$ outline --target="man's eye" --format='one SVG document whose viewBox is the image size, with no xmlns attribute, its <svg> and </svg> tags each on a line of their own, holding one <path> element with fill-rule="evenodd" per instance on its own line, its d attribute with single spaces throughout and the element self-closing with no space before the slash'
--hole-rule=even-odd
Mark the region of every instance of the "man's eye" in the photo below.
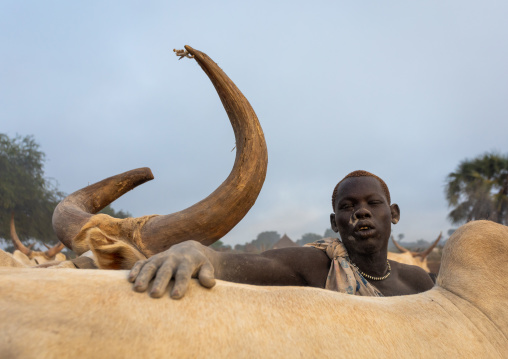
<svg viewBox="0 0 508 359">
<path fill-rule="evenodd" d="M 373 200 L 368 203 L 372 204 L 382 204 L 383 202 L 379 200 Z"/>
<path fill-rule="evenodd" d="M 340 207 L 340 209 L 349 209 L 353 207 L 351 204 L 342 204 Z"/>
</svg>

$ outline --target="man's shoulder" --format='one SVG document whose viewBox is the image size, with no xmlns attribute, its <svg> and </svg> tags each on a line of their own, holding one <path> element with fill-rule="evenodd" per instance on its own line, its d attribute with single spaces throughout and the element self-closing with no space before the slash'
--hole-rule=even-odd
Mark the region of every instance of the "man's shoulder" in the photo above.
<svg viewBox="0 0 508 359">
<path fill-rule="evenodd" d="M 395 269 L 400 280 L 417 288 L 426 290 L 431 288 L 434 283 L 429 273 L 420 267 L 413 265 L 405 264 L 394 261 L 390 261 L 392 268 Z"/>
</svg>

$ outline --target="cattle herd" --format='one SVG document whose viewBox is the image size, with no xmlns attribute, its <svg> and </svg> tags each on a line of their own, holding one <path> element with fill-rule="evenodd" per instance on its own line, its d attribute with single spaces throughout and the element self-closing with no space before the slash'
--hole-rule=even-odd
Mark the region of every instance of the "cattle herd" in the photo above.
<svg viewBox="0 0 508 359">
<path fill-rule="evenodd" d="M 219 281 L 213 289 L 205 289 L 194 281 L 184 299 L 174 301 L 167 294 L 158 300 L 134 291 L 126 277 L 134 262 L 186 239 L 187 224 L 181 224 L 201 208 L 202 202 L 169 218 L 165 216 L 119 220 L 95 213 L 127 191 L 153 177 L 149 169 L 138 169 L 114 176 L 71 194 L 57 208 L 53 221 L 56 233 L 62 242 L 79 254 L 92 257 L 99 269 L 76 269 L 73 263 L 57 256 L 63 245 L 39 253 L 23 246 L 17 237 L 13 238 L 17 251 L 12 254 L 0 250 L 0 358 L 124 358 L 128 357 L 175 358 L 245 357 L 364 358 L 508 358 L 508 227 L 488 221 L 474 221 L 461 226 L 448 240 L 443 250 L 440 271 L 433 289 L 416 295 L 377 298 L 354 296 L 316 288 L 298 287 L 256 286 Z M 249 187 L 231 202 L 231 211 L 240 210 L 240 214 L 222 227 L 200 233 L 201 243 L 211 244 L 240 221 L 253 204 L 262 185 L 266 168 L 264 138 L 255 114 L 245 98 L 223 71 L 203 53 L 186 45 L 186 53 L 195 59 L 214 84 L 234 128 L 238 150 L 233 170 L 225 183 L 205 200 L 207 204 L 219 203 L 225 192 Z M 433 247 L 419 254 L 404 250 L 399 261 L 408 260 L 425 268 L 425 260 Z M 215 221 L 226 214 L 218 211 L 210 221 Z M 168 235 L 173 223 L 178 223 L 176 232 Z M 248 186 L 237 177 L 256 182 Z M 11 219 L 11 234 L 16 232 Z"/>
</svg>

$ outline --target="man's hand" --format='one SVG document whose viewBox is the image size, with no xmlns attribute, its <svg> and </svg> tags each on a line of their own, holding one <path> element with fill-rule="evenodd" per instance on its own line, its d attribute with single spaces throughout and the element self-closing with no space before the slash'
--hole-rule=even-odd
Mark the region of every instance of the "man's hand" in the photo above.
<svg viewBox="0 0 508 359">
<path fill-rule="evenodd" d="M 189 282 L 192 278 L 197 278 L 202 286 L 210 288 L 215 285 L 214 269 L 210 259 L 215 252 L 195 241 L 187 241 L 175 245 L 166 251 L 153 256 L 146 260 L 137 261 L 129 273 L 128 280 L 134 283 L 133 287 L 137 292 L 142 292 L 146 291 L 151 280 L 155 277 L 149 295 L 155 298 L 159 298 L 164 294 L 171 279 L 174 278 L 175 282 L 170 294 L 171 298 L 176 299 L 182 298 L 187 290 Z"/>
</svg>

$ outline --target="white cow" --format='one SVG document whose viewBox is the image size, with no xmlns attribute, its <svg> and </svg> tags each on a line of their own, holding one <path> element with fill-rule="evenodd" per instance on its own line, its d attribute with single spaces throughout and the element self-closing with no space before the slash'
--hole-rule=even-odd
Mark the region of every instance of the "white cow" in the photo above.
<svg viewBox="0 0 508 359">
<path fill-rule="evenodd" d="M 466 223 L 454 233 L 445 246 L 440 274 L 434 289 L 416 295 L 380 298 L 352 296 L 322 289 L 299 287 L 260 287 L 219 281 L 211 291 L 201 287 L 194 281 L 184 299 L 173 300 L 167 295 L 159 299 L 150 298 L 147 294 L 134 292 L 126 279 L 127 271 L 63 269 L 59 271 L 27 268 L 0 268 L 0 353 L 6 358 L 224 358 L 234 357 L 251 358 L 389 358 L 507 358 L 508 352 L 508 228 L 488 221 Z"/>
</svg>

